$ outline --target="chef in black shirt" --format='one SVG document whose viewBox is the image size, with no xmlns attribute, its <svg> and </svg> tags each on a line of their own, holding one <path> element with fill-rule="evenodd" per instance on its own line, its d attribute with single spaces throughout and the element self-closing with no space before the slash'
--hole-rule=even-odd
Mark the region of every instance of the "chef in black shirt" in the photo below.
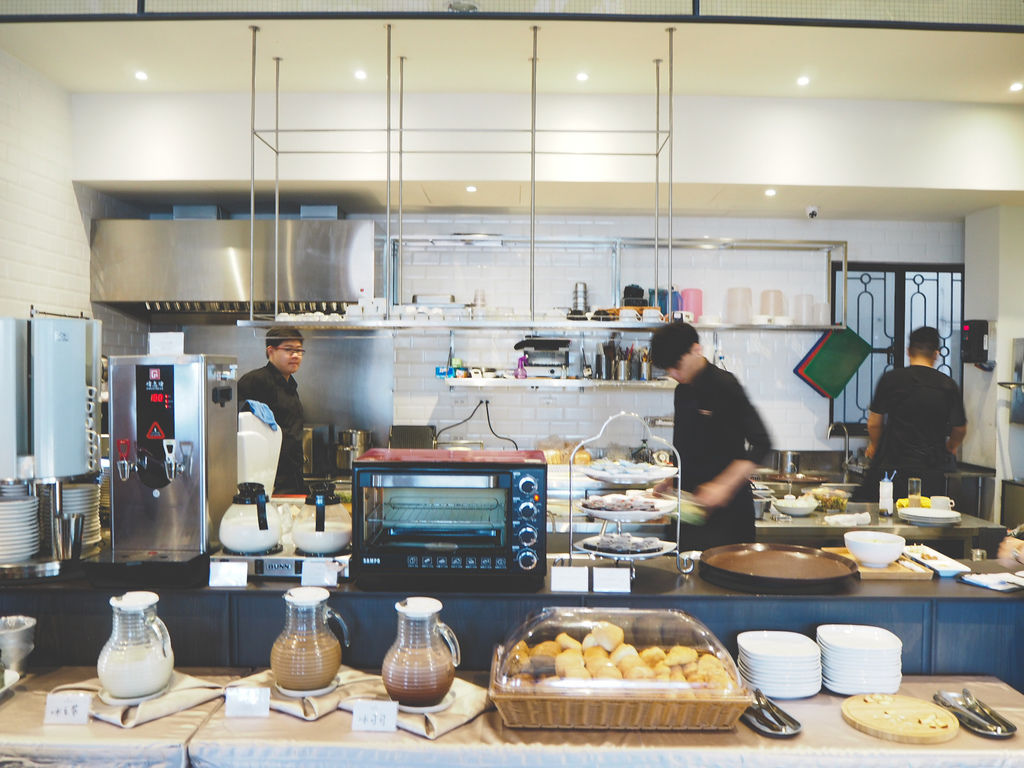
<svg viewBox="0 0 1024 768">
<path fill-rule="evenodd" d="M 704 526 L 683 526 L 683 542 L 689 547 L 701 550 L 716 546 L 755 541 L 754 509 L 749 477 L 771 449 L 771 441 L 763 422 L 735 377 L 726 371 L 712 366 L 704 357 L 697 331 L 688 323 L 676 323 L 659 328 L 652 336 L 651 353 L 653 362 L 675 381 L 673 443 L 681 458 L 680 477 L 682 489 L 693 493 L 697 501 L 710 511 Z M 671 478 L 657 485 L 656 490 L 673 493 L 676 479 Z"/>
<path fill-rule="evenodd" d="M 922 496 L 941 495 L 946 493 L 944 470 L 955 468 L 955 453 L 966 436 L 966 418 L 961 390 L 950 377 L 934 369 L 940 342 L 938 330 L 926 326 L 914 330 L 909 337 L 907 351 L 909 366 L 888 371 L 880 378 L 870 405 L 867 423 L 869 442 L 866 453 L 872 464 L 855 496 L 859 500 L 878 501 L 878 482 L 883 474 L 896 471 L 893 487 L 894 498 L 907 497 L 907 477 L 922 478 Z"/>
<path fill-rule="evenodd" d="M 282 439 L 274 492 L 280 494 L 306 493 L 303 478 L 303 411 L 294 374 L 300 367 L 305 353 L 302 334 L 296 329 L 285 327 L 271 327 L 266 334 L 266 350 L 267 364 L 242 376 L 238 384 L 238 401 L 241 408 L 247 400 L 254 400 L 268 405 L 282 431 Z"/>
</svg>

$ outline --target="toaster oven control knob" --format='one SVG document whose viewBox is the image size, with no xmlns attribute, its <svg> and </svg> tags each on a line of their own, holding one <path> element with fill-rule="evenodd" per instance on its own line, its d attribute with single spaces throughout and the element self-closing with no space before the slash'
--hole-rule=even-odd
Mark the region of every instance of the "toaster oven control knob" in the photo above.
<svg viewBox="0 0 1024 768">
<path fill-rule="evenodd" d="M 537 489 L 537 481 L 531 476 L 523 476 L 519 482 L 519 489 L 526 494 L 533 494 Z"/>
<path fill-rule="evenodd" d="M 533 550 L 525 549 L 520 551 L 517 557 L 518 565 L 524 570 L 529 571 L 536 567 L 538 563 L 538 558 L 536 553 Z"/>
<path fill-rule="evenodd" d="M 531 546 L 536 543 L 538 536 L 537 530 L 532 526 L 525 526 L 518 532 L 518 537 L 521 543 L 526 546 Z"/>
<path fill-rule="evenodd" d="M 536 505 L 531 502 L 524 502 L 519 506 L 518 511 L 519 515 L 524 519 L 532 519 L 535 515 L 537 511 Z"/>
</svg>

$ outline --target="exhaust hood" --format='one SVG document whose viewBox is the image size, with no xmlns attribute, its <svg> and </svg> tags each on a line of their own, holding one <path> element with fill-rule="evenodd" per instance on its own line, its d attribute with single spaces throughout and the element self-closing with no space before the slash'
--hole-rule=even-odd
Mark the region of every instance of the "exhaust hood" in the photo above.
<svg viewBox="0 0 1024 768">
<path fill-rule="evenodd" d="M 103 303 L 134 306 L 139 311 L 178 313 L 248 313 L 250 296 L 250 223 L 246 220 L 150 220 L 106 219 L 93 222 L 91 265 L 91 300 Z M 341 311 L 343 303 L 384 295 L 383 253 L 384 239 L 377 225 L 371 220 L 280 220 L 276 280 L 280 312 Z M 252 282 L 256 313 L 272 313 L 275 299 L 274 220 L 255 221 L 253 243 Z"/>
</svg>

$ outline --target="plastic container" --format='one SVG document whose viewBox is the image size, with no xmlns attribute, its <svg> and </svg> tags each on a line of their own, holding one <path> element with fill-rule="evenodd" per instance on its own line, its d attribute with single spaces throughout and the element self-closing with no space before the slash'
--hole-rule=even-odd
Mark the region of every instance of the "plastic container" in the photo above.
<svg viewBox="0 0 1024 768">
<path fill-rule="evenodd" d="M 750 287 L 731 287 L 726 290 L 725 315 L 725 322 L 733 324 L 750 324 L 752 320 L 752 292 Z"/>
<path fill-rule="evenodd" d="M 733 660 L 716 637 L 702 623 L 681 611 L 669 609 L 645 609 L 547 608 L 531 616 L 498 647 L 493 658 L 489 693 L 507 726 L 545 728 L 714 730 L 732 728 L 752 698 L 743 686 Z"/>
<path fill-rule="evenodd" d="M 237 455 L 237 483 L 258 483 L 266 489 L 273 489 L 277 469 L 282 437 L 282 428 L 274 430 L 251 412 L 240 412 L 238 416 Z"/>
</svg>

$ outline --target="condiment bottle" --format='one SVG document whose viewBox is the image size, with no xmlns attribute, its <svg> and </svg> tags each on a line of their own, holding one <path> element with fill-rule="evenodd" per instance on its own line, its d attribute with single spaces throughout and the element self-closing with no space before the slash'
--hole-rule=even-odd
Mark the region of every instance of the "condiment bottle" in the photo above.
<svg viewBox="0 0 1024 768">
<path fill-rule="evenodd" d="M 879 516 L 893 516 L 893 482 L 890 480 L 881 480 L 879 483 Z"/>
<path fill-rule="evenodd" d="M 434 598 L 424 597 L 410 597 L 394 605 L 398 614 L 397 638 L 384 658 L 382 666 L 383 683 L 389 695 L 403 705 L 411 707 L 430 707 L 441 703 L 454 681 L 454 669 L 460 662 L 460 648 L 454 632 L 438 619 L 443 604 Z"/>
</svg>

